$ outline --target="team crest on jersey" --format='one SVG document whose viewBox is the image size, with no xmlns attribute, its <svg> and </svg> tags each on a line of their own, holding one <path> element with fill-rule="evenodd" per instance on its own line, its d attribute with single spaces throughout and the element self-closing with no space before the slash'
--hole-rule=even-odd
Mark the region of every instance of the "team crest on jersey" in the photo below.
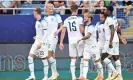
<svg viewBox="0 0 133 80">
<path fill-rule="evenodd" d="M 54 22 L 56 20 L 53 18 L 51 18 L 51 21 Z"/>
</svg>

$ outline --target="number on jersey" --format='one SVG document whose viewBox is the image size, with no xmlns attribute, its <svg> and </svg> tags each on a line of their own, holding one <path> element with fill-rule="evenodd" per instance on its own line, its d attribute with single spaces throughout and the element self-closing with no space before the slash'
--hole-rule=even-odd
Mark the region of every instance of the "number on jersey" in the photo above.
<svg viewBox="0 0 133 80">
<path fill-rule="evenodd" d="M 76 22 L 74 21 L 72 22 L 67 22 L 69 23 L 70 31 L 77 31 L 76 26 Z"/>
</svg>

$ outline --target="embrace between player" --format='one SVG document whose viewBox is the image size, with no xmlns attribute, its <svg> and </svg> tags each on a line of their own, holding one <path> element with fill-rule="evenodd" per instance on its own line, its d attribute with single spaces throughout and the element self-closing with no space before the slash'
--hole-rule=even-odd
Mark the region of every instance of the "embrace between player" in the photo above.
<svg viewBox="0 0 133 80">
<path fill-rule="evenodd" d="M 70 68 L 72 76 L 72 80 L 77 80 L 75 79 L 81 80 L 85 80 L 87 79 L 88 67 L 88 62 L 91 57 L 92 57 L 98 73 L 98 78 L 97 76 L 96 80 L 104 80 L 103 69 L 101 62 L 101 59 L 108 68 L 110 74 L 109 75 L 107 79 L 109 80 L 113 80 L 119 77 L 120 77 L 119 80 L 122 80 L 121 68 L 121 64 L 119 58 L 119 37 L 122 42 L 126 44 L 126 40 L 121 36 L 117 28 L 118 24 L 117 20 L 113 15 L 112 17 L 113 7 L 109 6 L 107 6 L 104 12 L 100 14 L 100 22 L 97 22 L 96 26 L 91 23 L 93 19 L 93 15 L 86 13 L 84 15 L 84 22 L 82 17 L 78 16 L 77 15 L 78 9 L 77 5 L 72 4 L 71 9 L 72 15 L 65 19 L 63 26 L 62 24 L 62 20 L 59 14 L 54 14 L 53 11 L 54 6 L 49 3 L 47 3 L 45 9 L 47 13 L 47 16 L 44 16 L 44 18 L 41 18 L 41 10 L 37 8 L 37 9 L 34 10 L 34 15 L 36 19 L 37 19 L 35 29 L 36 27 L 36 35 L 34 44 L 32 46 L 28 56 L 29 68 L 31 74 L 29 78 L 25 80 L 35 80 L 34 69 L 34 64 L 33 59 L 35 55 L 41 58 L 44 66 L 44 76 L 43 80 L 51 80 L 57 79 L 59 75 L 56 69 L 55 51 L 58 40 L 58 34 L 61 30 L 62 32 L 60 42 L 60 49 L 63 50 L 64 48 L 63 42 L 65 34 L 67 28 L 68 33 L 69 43 L 69 55 L 71 58 Z M 81 57 L 80 68 L 80 75 L 78 79 L 75 74 L 75 70 L 76 66 L 75 67 L 77 57 Z M 48 78 L 48 67 L 49 69 L 48 60 L 51 65 L 52 75 L 49 79 Z M 112 56 L 114 61 L 115 61 L 116 68 L 116 70 L 108 57 Z M 60 28 L 58 30 L 58 26 L 59 24 Z M 83 36 L 83 33 L 85 33 L 85 36 Z M 85 30 L 84 27 L 84 23 L 85 23 Z"/>
<path fill-rule="evenodd" d="M 62 20 L 60 16 L 61 15 L 56 14 L 55 15 L 53 11 L 54 7 L 53 4 L 48 3 L 47 5 L 46 3 L 45 10 L 47 14 L 47 16 L 43 16 L 45 17 L 41 18 L 41 9 L 37 8 L 34 11 L 34 16 L 36 19 L 37 20 L 36 23 L 35 27 L 36 31 L 36 36 L 34 37 L 35 41 L 33 44 L 29 53 L 28 59 L 29 65 L 30 74 L 29 78 L 25 79 L 28 80 L 35 80 L 34 68 L 34 64 L 33 60 L 34 56 L 36 56 L 42 59 L 42 60 L 44 67 L 44 78 L 41 80 L 52 80 L 57 79 L 59 75 L 57 71 L 56 66 L 55 51 L 58 40 L 58 34 L 62 29 Z M 49 67 L 48 62 L 50 63 L 52 72 L 52 76 L 48 79 L 48 69 Z M 60 28 L 58 30 L 58 26 L 59 24 Z"/>
<path fill-rule="evenodd" d="M 100 22 L 97 22 L 96 26 L 92 25 L 93 16 L 91 14 L 87 13 L 84 14 L 84 16 L 85 30 L 84 30 L 82 21 L 80 20 L 83 20 L 82 18 L 77 16 L 77 11 L 78 9 L 76 5 L 72 5 L 71 8 L 72 15 L 66 19 L 65 19 L 62 31 L 60 42 L 60 48 L 62 51 L 64 47 L 63 42 L 63 40 L 65 35 L 66 29 L 68 30 L 69 46 L 69 55 L 71 58 L 70 68 L 72 76 L 72 80 L 77 80 L 75 79 L 81 80 L 85 80 L 87 79 L 88 65 L 88 60 L 92 57 L 94 61 L 98 74 L 97 78 L 94 80 L 104 80 L 103 69 L 101 62 L 101 59 L 108 68 L 109 74 L 107 80 L 115 80 L 113 79 L 120 80 L 124 80 L 122 79 L 121 68 L 121 64 L 119 58 L 119 39 L 125 44 L 126 44 L 126 40 L 120 35 L 120 32 L 118 28 L 118 24 L 117 19 L 113 16 L 112 11 L 113 13 L 113 7 L 111 6 L 107 6 L 103 13 L 100 14 Z M 80 77 L 78 78 L 76 78 L 75 73 L 75 67 L 76 58 L 77 56 L 81 57 L 80 68 Z M 110 59 L 108 58 L 112 56 L 113 58 L 113 59 L 115 62 L 116 70 L 114 67 Z M 85 36 L 83 37 L 82 38 L 82 33 L 85 33 Z M 80 46 L 78 45 L 83 44 Z M 80 38 L 82 39 L 79 39 Z"/>
</svg>

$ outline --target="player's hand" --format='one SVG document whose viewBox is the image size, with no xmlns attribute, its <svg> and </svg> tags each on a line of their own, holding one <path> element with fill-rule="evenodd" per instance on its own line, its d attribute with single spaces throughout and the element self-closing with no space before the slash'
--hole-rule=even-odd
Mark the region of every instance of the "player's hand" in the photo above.
<svg viewBox="0 0 133 80">
<path fill-rule="evenodd" d="M 110 41 L 109 48 L 113 48 L 112 42 L 111 43 Z"/>
<path fill-rule="evenodd" d="M 58 29 L 54 34 L 55 37 L 58 36 L 59 32 Z"/>
<path fill-rule="evenodd" d="M 36 37 L 36 36 L 34 36 L 33 38 L 35 41 Z"/>
<path fill-rule="evenodd" d="M 64 49 L 64 45 L 61 43 L 60 43 L 59 47 L 62 51 Z"/>
<path fill-rule="evenodd" d="M 42 44 L 42 42 L 40 42 L 37 47 L 39 50 L 41 48 Z"/>
<path fill-rule="evenodd" d="M 122 38 L 121 40 L 123 44 L 127 44 L 127 42 L 125 38 Z"/>
</svg>

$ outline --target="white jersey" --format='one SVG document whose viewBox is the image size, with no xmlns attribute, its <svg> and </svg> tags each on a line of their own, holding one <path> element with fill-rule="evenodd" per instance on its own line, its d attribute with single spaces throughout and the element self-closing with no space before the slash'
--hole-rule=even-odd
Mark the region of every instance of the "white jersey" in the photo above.
<svg viewBox="0 0 133 80">
<path fill-rule="evenodd" d="M 40 21 L 36 21 L 35 27 L 36 33 L 36 39 L 42 39 L 42 38 L 44 34 L 43 30 L 43 26 Z"/>
<path fill-rule="evenodd" d="M 119 40 L 117 32 L 118 24 L 117 20 L 114 16 L 111 16 L 107 17 L 107 18 L 104 24 L 105 26 L 105 32 L 106 40 L 110 41 L 111 33 L 110 35 L 111 31 L 109 27 L 110 25 L 114 25 L 114 29 L 115 29 L 114 35 L 113 42 L 119 42 Z"/>
<path fill-rule="evenodd" d="M 64 20 L 64 27 L 66 27 L 68 32 L 68 37 L 70 45 L 72 43 L 77 43 L 77 41 L 83 37 L 82 33 L 80 31 L 80 25 L 83 24 L 83 18 L 79 16 L 75 16 L 73 15 L 69 17 Z"/>
<path fill-rule="evenodd" d="M 60 15 L 58 14 L 52 14 L 54 15 L 45 16 L 44 18 L 47 22 L 48 26 L 48 30 L 49 38 L 53 37 L 54 35 L 54 34 L 58 28 L 59 25 L 57 24 L 62 23 L 62 20 Z"/>
<path fill-rule="evenodd" d="M 90 24 L 86 26 L 85 27 L 85 35 L 87 35 L 87 33 L 91 33 L 91 35 L 89 39 L 85 40 L 85 44 L 89 45 L 87 46 L 92 45 L 96 45 L 98 41 L 98 37 L 97 30 L 95 26 L 91 24 Z"/>
<path fill-rule="evenodd" d="M 103 23 L 101 22 L 97 22 L 96 25 L 96 27 L 98 31 L 99 36 L 98 39 L 98 43 L 102 45 L 105 43 L 105 29 L 103 28 L 105 28 Z"/>
</svg>

